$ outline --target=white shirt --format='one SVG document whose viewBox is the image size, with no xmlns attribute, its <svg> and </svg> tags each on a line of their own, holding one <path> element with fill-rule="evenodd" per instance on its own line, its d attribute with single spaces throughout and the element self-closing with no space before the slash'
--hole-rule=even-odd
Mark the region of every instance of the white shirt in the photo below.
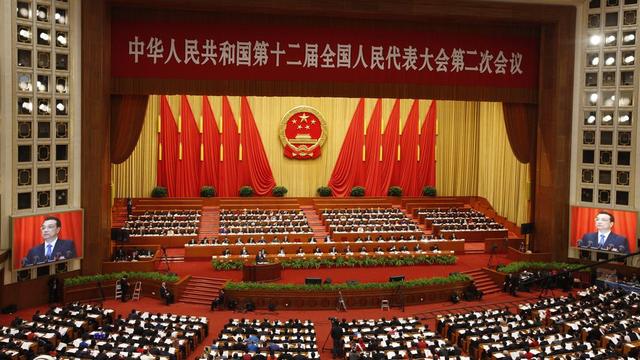
<svg viewBox="0 0 640 360">
<path fill-rule="evenodd" d="M 600 244 L 600 240 L 602 235 L 604 235 L 603 246 L 605 241 L 606 243 L 606 241 L 608 237 L 611 232 L 610 229 L 608 232 L 604 233 L 598 232 L 598 239 L 597 237 L 598 244 Z"/>
<path fill-rule="evenodd" d="M 53 252 L 58 239 L 56 236 L 53 241 L 49 242 L 46 242 L 45 240 L 44 247 L 44 251 L 45 257 L 47 254 L 47 248 L 50 244 L 51 246 L 51 252 L 50 256 L 55 256 L 55 254 Z"/>
</svg>

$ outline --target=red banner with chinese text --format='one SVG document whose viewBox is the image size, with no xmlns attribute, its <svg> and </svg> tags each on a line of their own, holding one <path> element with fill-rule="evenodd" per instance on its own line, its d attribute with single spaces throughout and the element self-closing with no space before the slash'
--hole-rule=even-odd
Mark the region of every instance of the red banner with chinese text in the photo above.
<svg viewBox="0 0 640 360">
<path fill-rule="evenodd" d="M 538 40 L 533 36 L 506 34 L 498 36 L 476 32 L 425 32 L 411 30 L 371 27 L 340 27 L 315 23 L 308 26 L 251 24 L 228 21 L 209 22 L 195 21 L 190 23 L 129 21 L 121 19 L 113 19 L 111 36 L 112 76 L 120 78 L 153 78 L 231 80 L 275 80 L 316 82 L 383 83 L 411 83 L 429 85 L 483 86 L 509 88 L 536 88 L 538 80 Z"/>
</svg>

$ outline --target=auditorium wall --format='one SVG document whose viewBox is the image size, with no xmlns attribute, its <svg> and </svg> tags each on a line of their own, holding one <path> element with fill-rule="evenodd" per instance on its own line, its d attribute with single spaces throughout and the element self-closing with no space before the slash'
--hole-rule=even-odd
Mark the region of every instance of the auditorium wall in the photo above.
<svg viewBox="0 0 640 360">
<path fill-rule="evenodd" d="M 436 186 L 440 195 L 475 195 L 487 198 L 498 212 L 516 223 L 526 222 L 528 218 L 528 204 L 530 196 L 530 185 L 528 165 L 521 164 L 515 158 L 508 142 L 503 119 L 501 103 L 450 101 L 437 101 Z M 348 127 L 359 98 L 279 97 L 247 97 L 258 128 L 277 184 L 289 188 L 288 196 L 300 197 L 315 196 L 317 187 L 327 185 Z M 155 95 L 150 97 L 144 126 L 138 144 L 129 159 L 120 165 L 112 165 L 112 196 L 117 197 L 148 197 L 156 182 L 160 96 Z M 319 158 L 312 160 L 294 160 L 284 157 L 278 126 L 283 116 L 292 108 L 299 105 L 307 105 L 316 108 L 324 117 L 327 123 L 328 136 Z M 188 96 L 189 103 L 201 129 L 202 96 Z M 208 97 L 219 127 L 222 128 L 221 108 L 222 96 Z M 400 104 L 400 130 L 401 132 L 414 99 L 401 99 Z M 382 132 L 385 127 L 395 99 L 382 99 Z M 240 97 L 230 96 L 230 102 L 236 122 L 240 125 Z M 180 112 L 180 96 L 167 96 L 176 120 Z M 420 116 L 420 127 L 425 118 L 432 100 L 419 100 Z M 365 99 L 365 128 L 370 119 L 376 99 Z"/>
</svg>

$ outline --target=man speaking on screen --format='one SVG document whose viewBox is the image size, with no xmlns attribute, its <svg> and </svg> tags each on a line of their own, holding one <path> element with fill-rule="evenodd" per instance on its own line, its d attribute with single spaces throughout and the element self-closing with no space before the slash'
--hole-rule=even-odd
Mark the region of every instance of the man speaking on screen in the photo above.
<svg viewBox="0 0 640 360">
<path fill-rule="evenodd" d="M 584 233 L 578 247 L 595 248 L 603 250 L 621 252 L 619 253 L 628 254 L 630 250 L 627 238 L 612 231 L 613 226 L 615 221 L 614 216 L 610 213 L 605 211 L 601 211 L 596 215 L 595 222 L 596 232 Z"/>
<path fill-rule="evenodd" d="M 28 266 L 43 263 L 74 258 L 77 256 L 74 242 L 71 240 L 64 240 L 58 238 L 61 228 L 61 221 L 56 217 L 50 216 L 45 218 L 41 226 L 41 232 L 44 243 L 37 245 L 30 249 L 27 255 L 23 260 L 23 265 Z"/>
</svg>

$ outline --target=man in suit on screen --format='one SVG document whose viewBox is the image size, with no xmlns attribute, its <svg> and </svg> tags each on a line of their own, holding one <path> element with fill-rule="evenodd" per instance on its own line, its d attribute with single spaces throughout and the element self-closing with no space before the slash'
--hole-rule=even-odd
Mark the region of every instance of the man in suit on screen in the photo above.
<svg viewBox="0 0 640 360">
<path fill-rule="evenodd" d="M 584 234 L 578 244 L 579 247 L 591 248 L 595 248 L 603 250 L 614 251 L 624 254 L 628 254 L 630 250 L 627 238 L 622 235 L 616 234 L 612 230 L 615 220 L 613 215 L 605 211 L 601 211 L 596 215 L 595 222 L 596 232 L 592 232 Z"/>
<path fill-rule="evenodd" d="M 70 240 L 63 240 L 58 238 L 61 228 L 61 221 L 56 217 L 50 216 L 45 218 L 41 226 L 41 232 L 44 242 L 31 248 L 26 256 L 23 260 L 23 266 L 27 266 L 54 261 L 69 259 L 77 257 L 74 241 Z"/>
</svg>

